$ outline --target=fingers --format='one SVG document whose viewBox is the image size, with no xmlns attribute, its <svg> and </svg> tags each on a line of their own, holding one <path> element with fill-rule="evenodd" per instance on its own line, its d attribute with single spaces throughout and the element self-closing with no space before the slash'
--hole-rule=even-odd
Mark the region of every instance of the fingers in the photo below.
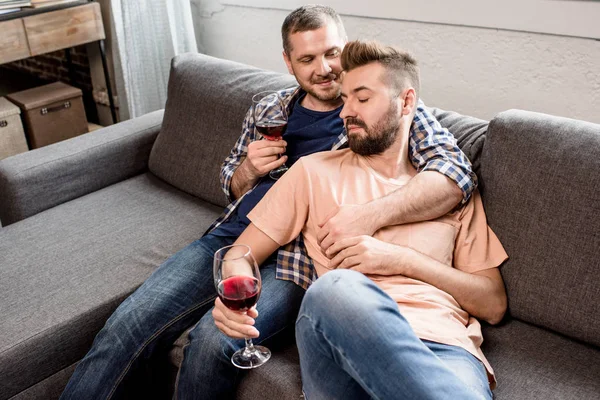
<svg viewBox="0 0 600 400">
<path fill-rule="evenodd" d="M 321 228 L 317 233 L 317 243 L 321 248 L 323 252 L 330 246 L 330 244 L 326 247 L 323 246 L 323 242 L 331 232 L 331 227 L 327 224 L 332 217 L 336 215 L 339 210 L 339 207 L 335 207 L 325 218 L 318 226 Z"/>
<path fill-rule="evenodd" d="M 254 176 L 260 177 L 264 176 L 272 170 L 282 165 L 287 161 L 287 156 L 280 156 L 285 153 L 286 147 L 286 142 L 282 140 L 272 142 L 264 140 L 252 142 L 249 146 L 247 160 Z"/>
<path fill-rule="evenodd" d="M 321 248 L 323 251 L 323 246 L 322 244 L 323 242 L 329 234 L 329 230 L 325 228 L 321 228 L 317 233 L 317 242 L 318 244 Z"/>
<path fill-rule="evenodd" d="M 249 146 L 254 149 L 259 150 L 267 148 L 275 149 L 278 148 L 284 148 L 287 146 L 287 142 L 284 140 L 278 140 L 274 141 L 266 140 L 260 140 L 252 142 Z"/>
<path fill-rule="evenodd" d="M 335 259 L 330 262 L 329 267 L 332 269 L 340 269 L 338 268 L 346 269 L 350 269 L 356 267 L 360 265 L 360 256 L 356 255 L 351 255 L 353 256 L 347 256 L 337 260 L 335 266 L 331 265 Z"/>
<path fill-rule="evenodd" d="M 270 171 L 275 169 L 281 166 L 287 161 L 288 157 L 284 155 L 285 156 L 283 156 L 272 162 L 267 164 L 263 167 L 265 170 Z"/>
<path fill-rule="evenodd" d="M 239 312 L 233 311 L 224 306 L 220 299 L 217 297 L 212 313 L 215 324 L 219 330 L 229 337 L 241 339 L 244 338 L 255 338 L 259 336 L 258 330 L 253 326 L 255 322 L 254 318 L 244 312 Z M 252 313 L 254 316 L 258 315 L 255 309 Z"/>
<path fill-rule="evenodd" d="M 350 263 L 349 259 L 357 256 L 356 250 L 351 247 L 340 251 L 330 260 L 329 264 L 329 268 L 333 269 L 340 268 L 349 268 L 354 265 Z M 352 260 L 355 261 L 357 260 Z"/>
<path fill-rule="evenodd" d="M 251 317 L 252 318 L 256 319 L 258 316 L 258 312 L 255 306 L 253 307 L 247 311 L 247 315 Z"/>
<path fill-rule="evenodd" d="M 338 242 L 334 243 L 329 247 L 327 252 L 327 256 L 331 257 L 335 255 L 340 253 L 341 251 L 350 247 L 355 246 L 361 241 L 361 237 L 353 237 L 340 240 Z M 356 254 L 355 250 L 352 254 Z"/>
<path fill-rule="evenodd" d="M 255 156 L 262 157 L 269 157 L 278 156 L 284 153 L 287 147 L 283 146 L 269 146 L 267 147 L 263 147 L 255 150 Z"/>
<path fill-rule="evenodd" d="M 337 252 L 335 252 L 331 251 L 331 246 L 334 245 L 335 241 L 334 235 L 330 233 L 321 243 L 321 250 L 329 257 L 330 257 Z"/>
</svg>

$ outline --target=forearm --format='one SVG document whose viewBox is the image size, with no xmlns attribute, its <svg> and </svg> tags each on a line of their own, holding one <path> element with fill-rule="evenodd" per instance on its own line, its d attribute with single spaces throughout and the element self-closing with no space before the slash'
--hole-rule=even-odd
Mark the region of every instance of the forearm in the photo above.
<svg viewBox="0 0 600 400">
<path fill-rule="evenodd" d="M 477 186 L 477 178 L 473 171 L 471 163 L 467 157 L 458 146 L 455 138 L 448 130 L 441 125 L 420 100 L 419 105 L 415 114 L 409 142 L 410 146 L 409 151 L 413 165 L 419 172 L 430 171 L 436 171 L 452 180 L 461 191 L 463 196 L 461 200 L 462 204 L 466 203 Z"/>
<path fill-rule="evenodd" d="M 412 178 L 407 185 L 383 197 L 367 203 L 364 210 L 368 215 L 367 219 L 371 220 L 375 226 L 374 231 L 383 227 L 421 221 L 431 220 L 445 215 L 457 206 L 463 198 L 462 192 L 454 182 L 446 176 L 434 171 L 424 171 Z"/>
<path fill-rule="evenodd" d="M 253 255 L 259 266 L 272 254 L 279 248 L 279 244 L 272 239 L 252 223 L 242 232 L 234 244 L 244 244 L 250 247 Z"/>
<path fill-rule="evenodd" d="M 476 274 L 471 274 L 443 264 L 423 254 L 408 248 L 403 248 L 401 261 L 395 265 L 401 267 L 402 275 L 428 283 L 453 296 L 462 308 L 470 314 L 493 324 L 498 323 L 502 318 L 506 309 L 506 296 L 504 287 L 497 268 L 482 271 Z"/>
<path fill-rule="evenodd" d="M 233 200 L 237 199 L 245 194 L 249 190 L 257 183 L 258 179 L 250 173 L 247 166 L 245 157 L 240 166 L 236 170 L 233 175 L 231 180 L 230 189 L 231 199 Z"/>
</svg>

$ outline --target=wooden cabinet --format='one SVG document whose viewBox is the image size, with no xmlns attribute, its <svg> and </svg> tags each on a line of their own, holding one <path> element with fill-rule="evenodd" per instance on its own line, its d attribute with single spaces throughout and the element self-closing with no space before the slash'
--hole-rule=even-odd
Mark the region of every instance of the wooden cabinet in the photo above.
<svg viewBox="0 0 600 400">
<path fill-rule="evenodd" d="M 105 35 L 101 15 L 99 3 L 92 2 L 81 6 L 73 7 L 25 17 L 17 19 L 0 22 L 0 64 L 29 57 L 104 39 Z"/>
<path fill-rule="evenodd" d="M 12 20 L 0 22 L 0 64 L 9 62 L 29 57 L 30 53 L 26 34 L 22 19 L 18 19 L 16 20 Z"/>
<path fill-rule="evenodd" d="M 77 2 L 61 5 L 51 6 L 46 9 L 24 9 L 13 14 L 0 15 L 0 64 L 6 63 L 63 49 L 68 49 L 80 45 L 98 41 L 113 122 L 117 122 L 116 110 L 113 98 L 104 45 L 105 33 L 99 4 L 95 1 L 79 0 Z"/>
<path fill-rule="evenodd" d="M 25 29 L 29 43 L 30 51 L 32 56 L 38 55 L 103 39 L 105 38 L 104 30 L 100 11 L 100 7 L 98 3 L 92 3 L 82 6 L 70 8 L 23 18 Z"/>
</svg>

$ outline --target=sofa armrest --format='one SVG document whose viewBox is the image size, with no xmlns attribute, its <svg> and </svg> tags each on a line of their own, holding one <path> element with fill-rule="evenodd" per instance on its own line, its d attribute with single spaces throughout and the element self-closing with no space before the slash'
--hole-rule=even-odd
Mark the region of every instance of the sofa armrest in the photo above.
<svg viewBox="0 0 600 400">
<path fill-rule="evenodd" d="M 5 226 L 29 217 L 47 209 L 108 186 L 138 174 L 147 169 L 149 155 L 153 144 L 162 124 L 163 110 L 159 110 L 131 120 L 126 121 L 64 141 L 10 157 L 0 161 L 0 222 Z"/>
</svg>

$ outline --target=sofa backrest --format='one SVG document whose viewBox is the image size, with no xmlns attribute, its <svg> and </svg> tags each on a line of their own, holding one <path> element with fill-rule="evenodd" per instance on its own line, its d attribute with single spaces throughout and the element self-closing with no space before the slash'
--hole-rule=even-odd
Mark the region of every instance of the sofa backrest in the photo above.
<svg viewBox="0 0 600 400">
<path fill-rule="evenodd" d="M 226 206 L 226 201 L 218 179 L 220 167 L 240 134 L 244 116 L 248 109 L 252 95 L 262 90 L 287 88 L 297 84 L 293 76 L 259 69 L 246 65 L 199 54 L 184 54 L 173 59 L 169 81 L 168 96 L 162 128 L 153 147 L 149 161 L 150 171 L 179 189 L 217 205 Z M 432 108 L 431 110 L 438 120 L 455 135 L 460 146 L 473 163 L 476 173 L 479 168 L 479 158 L 487 125 L 485 121 L 448 111 Z"/>
<path fill-rule="evenodd" d="M 200 54 L 184 54 L 173 58 L 168 87 L 168 95 L 162 128 L 153 147 L 149 161 L 150 171 L 177 188 L 216 205 L 226 206 L 226 198 L 221 188 L 218 178 L 221 164 L 230 152 L 241 132 L 242 122 L 250 104 L 252 96 L 259 91 L 271 89 L 281 89 L 293 86 L 297 83 L 292 76 L 258 69 L 253 67 Z"/>
<path fill-rule="evenodd" d="M 516 318 L 548 328 L 574 338 L 600 346 L 600 281 L 598 277 L 600 273 L 600 125 L 524 111 L 511 110 L 499 114 L 490 122 L 482 154 L 481 178 L 485 185 L 483 198 L 489 224 L 501 241 L 510 257 L 501 270 L 507 288 L 510 314 Z"/>
</svg>

